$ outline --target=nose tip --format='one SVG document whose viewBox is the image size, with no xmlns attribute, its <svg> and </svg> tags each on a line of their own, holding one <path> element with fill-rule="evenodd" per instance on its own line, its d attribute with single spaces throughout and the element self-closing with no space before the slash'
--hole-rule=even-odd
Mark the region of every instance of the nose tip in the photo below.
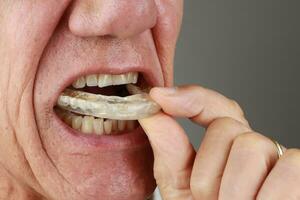
<svg viewBox="0 0 300 200">
<path fill-rule="evenodd" d="M 84 0 L 86 1 L 77 0 L 74 4 L 72 8 L 69 20 L 69 27 L 72 33 L 76 35 L 84 37 L 95 36 L 107 36 L 107 35 L 120 38 L 124 38 L 133 36 L 153 27 L 156 23 L 157 17 L 157 10 L 156 5 L 154 0 L 106 0 Z"/>
</svg>

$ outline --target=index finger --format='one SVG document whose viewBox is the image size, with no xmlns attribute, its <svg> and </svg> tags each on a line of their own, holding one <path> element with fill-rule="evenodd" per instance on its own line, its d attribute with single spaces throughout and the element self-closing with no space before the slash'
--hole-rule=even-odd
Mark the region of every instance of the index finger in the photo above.
<svg viewBox="0 0 300 200">
<path fill-rule="evenodd" d="M 229 117 L 236 120 L 249 127 L 249 125 L 240 106 L 234 101 L 212 90 L 207 89 L 203 87 L 195 85 L 188 85 L 180 87 L 172 88 L 163 88 L 157 87 L 152 89 L 150 92 L 151 97 L 161 106 L 164 112 L 172 116 L 189 118 L 196 123 L 201 125 L 206 128 L 215 120 L 219 118 Z"/>
</svg>

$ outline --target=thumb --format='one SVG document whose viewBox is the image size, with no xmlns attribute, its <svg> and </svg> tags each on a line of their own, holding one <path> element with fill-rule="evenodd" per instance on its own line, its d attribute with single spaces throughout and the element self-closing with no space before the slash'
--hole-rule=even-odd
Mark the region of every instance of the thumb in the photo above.
<svg viewBox="0 0 300 200">
<path fill-rule="evenodd" d="M 148 137 L 154 153 L 154 175 L 163 198 L 164 199 L 188 199 L 192 198 L 190 190 L 190 180 L 191 172 L 195 155 L 195 151 L 183 129 L 181 127 L 173 118 L 163 113 L 158 114 L 145 119 L 140 119 L 139 121 L 141 125 Z"/>
</svg>

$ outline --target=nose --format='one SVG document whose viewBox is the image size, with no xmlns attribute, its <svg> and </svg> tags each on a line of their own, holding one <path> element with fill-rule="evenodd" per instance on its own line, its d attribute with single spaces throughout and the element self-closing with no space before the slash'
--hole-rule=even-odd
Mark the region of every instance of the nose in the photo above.
<svg viewBox="0 0 300 200">
<path fill-rule="evenodd" d="M 156 24 L 157 16 L 157 8 L 154 0 L 76 0 L 72 6 L 69 21 L 69 28 L 73 34 L 84 37 L 97 36 L 111 36 L 121 38 L 131 37 L 151 28 Z"/>
</svg>

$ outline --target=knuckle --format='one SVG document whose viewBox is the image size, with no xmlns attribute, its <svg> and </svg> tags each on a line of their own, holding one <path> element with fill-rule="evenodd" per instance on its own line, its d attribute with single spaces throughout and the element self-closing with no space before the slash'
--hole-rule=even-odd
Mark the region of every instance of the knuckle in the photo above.
<svg viewBox="0 0 300 200">
<path fill-rule="evenodd" d="M 277 154 L 275 150 L 273 142 L 268 138 L 258 133 L 254 132 L 250 132 L 240 135 L 234 139 L 231 150 L 231 154 L 235 155 L 237 159 L 244 160 L 250 160 L 254 162 L 261 167 L 262 167 L 267 171 L 270 166 L 273 166 L 277 159 Z"/>
<path fill-rule="evenodd" d="M 213 121 L 207 129 L 207 133 L 211 134 L 210 135 L 219 137 L 221 133 L 224 137 L 224 134 L 230 135 L 234 137 L 238 134 L 249 131 L 249 128 L 245 126 L 240 122 L 232 118 L 228 117 L 221 117 L 223 118 L 219 118 Z"/>
<path fill-rule="evenodd" d="M 242 108 L 241 107 L 238 102 L 232 99 L 230 99 L 230 102 L 233 108 L 240 116 L 244 116 L 244 112 Z"/>
<path fill-rule="evenodd" d="M 243 126 L 240 122 L 230 117 L 221 117 L 223 118 L 219 118 L 213 121 L 208 128 L 209 129 L 220 129 L 225 130 L 223 129 L 227 130 L 232 128 L 230 127 L 237 126 Z"/>
<path fill-rule="evenodd" d="M 197 85 L 185 85 L 181 87 L 180 88 L 181 91 L 187 93 L 185 94 L 190 96 L 186 99 L 184 104 L 181 105 L 183 110 L 185 110 L 186 113 L 188 113 L 188 116 L 193 118 L 194 116 L 198 115 L 200 109 L 201 111 L 203 107 L 202 104 L 199 104 L 199 94 L 200 96 L 203 92 L 204 91 L 203 88 Z"/>
<path fill-rule="evenodd" d="M 191 179 L 190 188 L 194 198 L 197 199 L 207 199 L 211 197 L 211 195 L 215 193 L 215 191 L 212 191 L 212 188 L 210 184 L 209 185 L 209 181 L 204 178 L 193 178 Z"/>
<path fill-rule="evenodd" d="M 167 189 L 168 188 L 173 188 L 173 189 L 182 191 L 189 190 L 190 188 L 190 171 L 188 168 L 187 170 L 179 171 L 176 172 L 178 173 L 170 174 L 165 172 L 165 170 L 163 170 L 159 172 L 154 171 L 154 176 L 156 180 L 157 185 L 158 185 L 163 188 Z"/>
<path fill-rule="evenodd" d="M 254 132 L 248 132 L 238 136 L 234 139 L 232 147 L 233 149 L 237 149 L 239 151 L 248 151 L 248 152 L 261 154 L 261 152 L 265 150 L 266 147 L 269 147 L 273 145 L 269 139 L 262 135 L 258 133 Z"/>
</svg>

